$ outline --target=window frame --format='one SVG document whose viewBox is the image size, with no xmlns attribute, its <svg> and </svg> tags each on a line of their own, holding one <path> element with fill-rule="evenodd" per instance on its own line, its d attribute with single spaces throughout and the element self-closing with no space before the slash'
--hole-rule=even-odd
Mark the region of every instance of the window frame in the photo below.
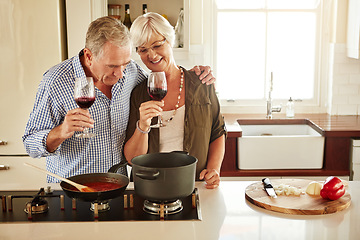
<svg viewBox="0 0 360 240">
<path fill-rule="evenodd" d="M 296 113 L 326 113 L 327 107 L 327 103 L 326 99 L 328 94 L 327 87 L 328 70 L 329 68 L 327 59 L 329 58 L 328 53 L 329 53 L 330 39 L 329 26 L 325 26 L 324 22 L 329 21 L 331 6 L 327 1 L 320 0 L 318 8 L 313 10 L 308 9 L 300 10 L 278 9 L 253 9 L 249 10 L 243 9 L 217 9 L 216 0 L 212 0 L 212 9 L 213 25 L 212 30 L 213 34 L 212 43 L 212 50 L 211 61 L 215 77 L 218 73 L 216 64 L 217 54 L 217 25 L 218 21 L 217 17 L 219 12 L 252 12 L 256 11 L 267 12 L 277 12 L 282 11 L 287 12 L 291 11 L 304 12 L 315 12 L 317 24 L 316 28 L 315 59 L 314 86 L 314 95 L 312 99 L 304 100 L 299 100 L 295 102 Z M 251 100 L 229 99 L 219 99 L 221 107 L 223 113 L 266 113 L 266 104 L 267 92 L 269 88 L 268 84 L 270 77 L 270 73 L 268 69 L 266 69 L 265 91 L 262 99 Z M 285 113 L 284 109 L 288 99 L 281 99 L 273 98 L 273 105 L 282 105 L 283 109 L 282 112 Z M 218 80 L 215 85 L 222 84 Z"/>
</svg>

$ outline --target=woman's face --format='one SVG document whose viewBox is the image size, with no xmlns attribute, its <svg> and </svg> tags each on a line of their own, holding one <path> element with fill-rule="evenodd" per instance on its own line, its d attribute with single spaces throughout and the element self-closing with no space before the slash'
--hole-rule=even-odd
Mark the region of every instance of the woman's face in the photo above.
<svg viewBox="0 0 360 240">
<path fill-rule="evenodd" d="M 163 36 L 158 34 L 154 33 L 151 37 L 149 41 L 145 44 L 137 48 L 137 51 L 140 56 L 143 63 L 152 71 L 157 72 L 162 71 L 167 72 L 172 64 L 174 64 L 173 53 L 172 48 Z"/>
</svg>

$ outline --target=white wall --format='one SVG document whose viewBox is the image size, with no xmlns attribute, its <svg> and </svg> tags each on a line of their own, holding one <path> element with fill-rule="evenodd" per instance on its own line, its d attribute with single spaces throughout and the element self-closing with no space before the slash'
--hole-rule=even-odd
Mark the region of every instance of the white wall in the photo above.
<svg viewBox="0 0 360 240">
<path fill-rule="evenodd" d="M 332 97 L 331 98 L 331 104 L 328 110 L 330 114 L 335 115 L 360 115 L 360 60 L 346 57 L 346 44 L 342 43 L 336 43 L 331 45 L 332 52 L 333 56 L 331 60 L 333 67 L 330 69 L 332 78 L 328 79 L 331 81 L 331 87 L 330 89 Z"/>
</svg>

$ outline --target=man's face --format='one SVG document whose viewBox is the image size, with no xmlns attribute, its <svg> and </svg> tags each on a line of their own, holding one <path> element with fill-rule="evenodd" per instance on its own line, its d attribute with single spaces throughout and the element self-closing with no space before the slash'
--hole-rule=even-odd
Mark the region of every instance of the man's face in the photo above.
<svg viewBox="0 0 360 240">
<path fill-rule="evenodd" d="M 105 85 L 112 86 L 117 83 L 119 79 L 123 78 L 123 72 L 128 64 L 130 63 L 131 57 L 131 49 L 130 45 L 128 46 L 118 47 L 108 42 L 103 46 L 103 51 L 98 55 L 100 56 L 95 57 L 90 53 L 89 62 L 90 66 L 89 67 L 91 73 L 95 79 L 95 81 L 99 81 Z"/>
</svg>

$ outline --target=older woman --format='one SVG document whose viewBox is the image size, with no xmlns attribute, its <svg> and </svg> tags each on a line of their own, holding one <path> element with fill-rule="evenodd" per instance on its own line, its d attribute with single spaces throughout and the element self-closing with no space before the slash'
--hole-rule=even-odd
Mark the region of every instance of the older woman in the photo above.
<svg viewBox="0 0 360 240">
<path fill-rule="evenodd" d="M 216 188 L 220 182 L 220 171 L 225 149 L 225 137 L 226 133 L 225 126 L 220 110 L 220 106 L 213 85 L 203 85 L 195 73 L 186 70 L 175 63 L 172 46 L 175 38 L 174 30 L 167 20 L 157 13 L 148 13 L 138 17 L 134 22 L 130 30 L 133 42 L 144 64 L 153 72 L 165 72 L 167 81 L 168 91 L 163 101 L 152 101 L 147 92 L 147 83 L 143 82 L 133 90 L 131 98 L 131 106 L 124 154 L 129 163 L 133 157 L 144 154 L 154 152 L 185 151 L 198 159 L 196 174 L 196 179 L 205 180 L 207 188 Z M 151 123 L 156 121 L 161 114 L 166 127 L 156 128 L 150 128 Z"/>
</svg>

